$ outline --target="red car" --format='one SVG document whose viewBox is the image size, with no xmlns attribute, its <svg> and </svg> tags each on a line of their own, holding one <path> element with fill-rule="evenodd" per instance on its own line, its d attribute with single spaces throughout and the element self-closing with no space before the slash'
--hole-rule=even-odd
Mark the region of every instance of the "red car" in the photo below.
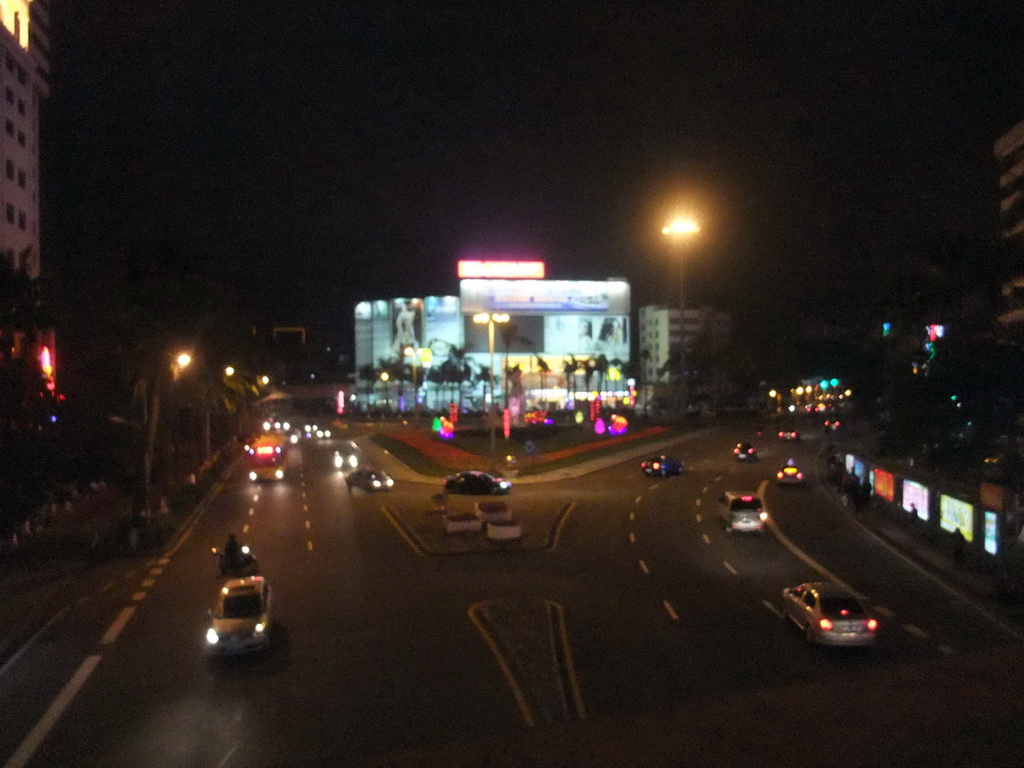
<svg viewBox="0 0 1024 768">
<path fill-rule="evenodd" d="M 800 434 L 798 430 L 783 430 L 778 433 L 779 439 L 786 441 L 800 441 Z"/>
</svg>

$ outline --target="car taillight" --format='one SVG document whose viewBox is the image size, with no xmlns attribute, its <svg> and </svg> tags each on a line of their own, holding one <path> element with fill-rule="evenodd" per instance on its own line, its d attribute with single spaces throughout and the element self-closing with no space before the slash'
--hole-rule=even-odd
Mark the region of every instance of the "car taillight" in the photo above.
<svg viewBox="0 0 1024 768">
<path fill-rule="evenodd" d="M 740 450 L 738 446 L 737 448 L 734 449 L 734 453 L 737 454 L 739 454 Z"/>
<path fill-rule="evenodd" d="M 780 438 L 784 437 L 784 432 L 779 432 L 779 436 Z"/>
<path fill-rule="evenodd" d="M 798 472 L 796 475 L 797 479 L 802 479 L 803 477 L 803 476 L 802 472 Z"/>
<path fill-rule="evenodd" d="M 660 467 L 661 466 L 659 462 L 654 462 L 652 466 L 653 469 L 658 470 Z"/>
<path fill-rule="evenodd" d="M 878 621 L 874 618 L 867 620 L 866 625 L 869 630 L 873 631 L 877 630 L 878 626 Z"/>
<path fill-rule="evenodd" d="M 833 624 L 830 619 L 826 618 L 821 618 L 819 622 L 819 626 L 821 630 L 825 631 L 829 631 L 833 629 Z"/>
</svg>

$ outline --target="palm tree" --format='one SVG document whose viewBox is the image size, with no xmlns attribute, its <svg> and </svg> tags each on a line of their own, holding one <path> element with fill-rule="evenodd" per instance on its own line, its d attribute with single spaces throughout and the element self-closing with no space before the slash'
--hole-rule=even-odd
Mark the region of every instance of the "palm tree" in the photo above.
<svg viewBox="0 0 1024 768">
<path fill-rule="evenodd" d="M 540 371 L 541 387 L 541 398 L 543 398 L 546 387 L 546 374 L 550 372 L 550 367 L 547 362 L 536 353 L 534 353 L 534 358 L 536 359 L 537 365 Z"/>
<path fill-rule="evenodd" d="M 573 355 L 569 355 L 567 360 L 563 358 L 563 371 L 566 381 L 566 386 L 570 394 L 571 398 L 575 399 L 576 381 L 576 374 L 580 363 Z"/>
<path fill-rule="evenodd" d="M 607 358 L 604 354 L 600 354 L 596 359 L 591 358 L 590 363 L 593 373 L 598 374 L 598 391 L 603 393 L 609 367 L 609 362 Z"/>
</svg>

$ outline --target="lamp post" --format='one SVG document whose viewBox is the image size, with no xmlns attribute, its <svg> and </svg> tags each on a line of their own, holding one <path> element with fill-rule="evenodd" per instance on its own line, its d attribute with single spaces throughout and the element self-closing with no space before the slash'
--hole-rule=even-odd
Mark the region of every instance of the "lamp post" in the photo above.
<svg viewBox="0 0 1024 768">
<path fill-rule="evenodd" d="M 679 409 L 683 418 L 688 414 L 688 382 L 686 372 L 686 360 L 687 356 L 685 326 L 685 286 L 684 263 L 685 246 L 700 230 L 699 224 L 692 218 L 686 217 L 681 217 L 672 220 L 662 228 L 662 234 L 668 238 L 677 248 L 677 284 L 680 318 L 680 335 L 678 353 L 678 357 L 680 373 L 679 388 Z"/>
<path fill-rule="evenodd" d="M 156 374 L 152 393 L 146 414 L 147 430 L 147 435 L 143 466 L 144 478 L 144 499 L 143 516 L 149 518 L 152 513 L 152 484 L 153 467 L 164 377 L 169 371 L 173 381 L 177 381 L 182 371 L 190 365 L 192 358 L 188 353 L 183 352 L 172 356 L 173 362 L 169 367 L 161 364 Z"/>
<path fill-rule="evenodd" d="M 495 323 L 507 323 L 510 315 L 503 313 L 490 313 L 484 312 L 474 315 L 473 322 L 479 324 L 488 324 L 488 341 L 490 360 L 490 367 L 489 372 L 491 401 L 488 410 L 489 434 L 489 447 L 491 470 L 496 471 L 496 420 L 494 412 L 494 393 L 495 389 L 494 366 L 494 329 Z"/>
</svg>

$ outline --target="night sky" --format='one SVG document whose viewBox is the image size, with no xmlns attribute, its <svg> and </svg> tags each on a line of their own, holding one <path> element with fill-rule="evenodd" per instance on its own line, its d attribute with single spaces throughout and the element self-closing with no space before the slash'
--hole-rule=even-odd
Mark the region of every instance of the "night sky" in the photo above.
<svg viewBox="0 0 1024 768">
<path fill-rule="evenodd" d="M 668 252 L 659 229 L 676 205 L 690 208 L 704 227 L 688 254 L 689 296 L 735 313 L 739 332 L 857 318 L 905 291 L 907 277 L 930 259 L 976 259 L 994 240 L 996 191 L 991 142 L 1024 116 L 1024 33 L 1018 4 L 902 1 L 837 3 L 663 2 L 344 2 L 297 0 L 276 4 L 229 0 L 216 3 L 59 0 L 53 4 L 54 89 L 44 124 L 44 252 L 51 274 L 91 286 L 119 273 L 140 249 L 179 253 L 191 269 L 236 286 L 257 320 L 334 327 L 350 344 L 352 305 L 360 299 L 456 292 L 455 261 L 466 253 L 531 254 L 548 261 L 550 278 L 626 277 L 634 284 L 633 305 L 666 298 Z"/>
</svg>

